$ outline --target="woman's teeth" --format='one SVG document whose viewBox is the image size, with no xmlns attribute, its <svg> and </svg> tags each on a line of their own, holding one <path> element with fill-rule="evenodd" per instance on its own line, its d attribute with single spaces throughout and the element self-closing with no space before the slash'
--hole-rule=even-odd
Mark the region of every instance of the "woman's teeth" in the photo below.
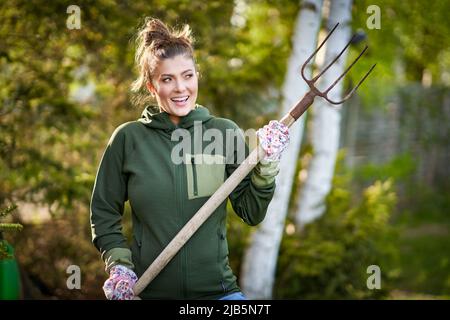
<svg viewBox="0 0 450 320">
<path fill-rule="evenodd" d="M 188 100 L 189 96 L 185 96 L 187 97 L 175 98 L 171 98 L 172 101 L 177 103 L 186 102 Z"/>
</svg>

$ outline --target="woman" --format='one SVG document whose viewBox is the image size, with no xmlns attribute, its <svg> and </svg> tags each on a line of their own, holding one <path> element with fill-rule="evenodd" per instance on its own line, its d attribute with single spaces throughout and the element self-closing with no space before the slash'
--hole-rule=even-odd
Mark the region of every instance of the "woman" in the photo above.
<svg viewBox="0 0 450 320">
<path fill-rule="evenodd" d="M 91 220 L 93 243 L 101 253 L 109 276 L 103 287 L 107 299 L 133 299 L 133 285 L 152 262 L 178 232 L 239 165 L 237 160 L 240 150 L 234 149 L 230 152 L 227 141 L 222 141 L 207 153 L 210 140 L 196 138 L 194 131 L 199 128 L 204 132 L 211 130 L 225 138 L 229 130 L 238 130 L 237 124 L 229 120 L 212 116 L 207 109 L 197 104 L 198 81 L 189 26 L 185 26 L 182 31 L 173 31 L 158 19 L 148 19 L 139 33 L 136 60 L 140 73 L 139 77 L 133 84 L 133 90 L 138 91 L 144 88 L 156 99 L 157 106 L 147 106 L 139 120 L 123 124 L 115 130 L 104 153 L 97 174 L 91 202 Z M 144 299 L 244 299 L 228 261 L 228 247 L 226 237 L 226 201 L 224 201 L 161 272 L 139 296 Z M 274 152 L 268 149 L 272 161 L 263 161 L 237 186 L 229 198 L 236 213 L 249 225 L 256 225 L 263 220 L 274 192 L 280 150 Z M 271 130 L 271 137 L 283 148 L 288 140 L 287 128 L 277 122 L 266 128 L 258 136 L 269 147 L 278 147 L 263 135 Z M 121 221 L 124 205 L 128 199 L 132 208 L 133 240 L 130 248 L 122 232 Z M 179 149 L 179 140 L 173 139 L 181 129 L 183 136 L 194 134 L 194 139 L 186 139 L 189 148 Z M 235 139 L 243 141 L 242 135 L 237 135 Z"/>
</svg>

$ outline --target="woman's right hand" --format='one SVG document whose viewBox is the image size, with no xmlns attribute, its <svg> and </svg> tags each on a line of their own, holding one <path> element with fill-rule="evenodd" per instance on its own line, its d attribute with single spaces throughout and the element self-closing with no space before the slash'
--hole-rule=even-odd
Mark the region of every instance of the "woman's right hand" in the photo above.
<svg viewBox="0 0 450 320">
<path fill-rule="evenodd" d="M 110 268 L 110 275 L 108 279 L 104 282 L 103 288 L 105 295 L 108 300 L 133 300 L 134 296 L 133 288 L 138 279 L 135 273 L 130 269 L 122 265 L 116 265 Z"/>
</svg>

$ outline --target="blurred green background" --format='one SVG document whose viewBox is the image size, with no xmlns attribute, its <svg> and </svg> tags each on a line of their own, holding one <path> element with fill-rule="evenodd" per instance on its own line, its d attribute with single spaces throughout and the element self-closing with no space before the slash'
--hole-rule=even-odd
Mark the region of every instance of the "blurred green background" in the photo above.
<svg viewBox="0 0 450 320">
<path fill-rule="evenodd" d="M 100 256 L 91 243 L 89 220 L 89 201 L 98 164 L 110 135 L 119 124 L 139 118 L 141 107 L 133 106 L 129 86 L 135 78 L 133 34 L 146 16 L 158 17 L 170 25 L 190 24 L 194 32 L 196 55 L 201 75 L 198 103 L 208 107 L 214 115 L 231 118 L 243 128 L 257 128 L 280 116 L 281 90 L 292 45 L 291 38 L 301 1 L 202 1 L 65 1 L 9 0 L 0 3 L 0 210 L 15 203 L 19 208 L 0 221 L 22 223 L 23 231 L 2 233 L 5 239 L 14 246 L 22 277 L 22 298 L 103 299 L 101 287 L 106 277 Z M 351 88 L 372 63 L 378 62 L 377 67 L 355 96 L 342 107 L 341 147 L 325 215 L 298 233 L 285 232 L 279 256 L 274 298 L 306 299 L 394 299 L 413 298 L 448 299 L 450 295 L 450 49 L 449 1 L 368 1 L 353 1 L 352 28 L 366 33 L 369 52 L 345 80 L 344 88 Z M 229 236 L 232 268 L 238 273 L 251 230 L 232 215 L 230 207 Z M 366 271 L 356 267 L 355 261 L 377 262 L 383 273 L 382 290 L 366 290 Z M 307 125 L 297 170 L 301 172 L 307 165 L 313 151 Z M 81 29 L 66 28 L 67 7 L 74 3 L 81 8 Z M 69 265 L 79 265 L 82 273 L 81 289 L 69 290 L 66 285 Z M 378 5 L 381 10 L 381 30 L 366 28 L 368 5 Z M 361 45 L 351 46 L 350 57 L 360 51 Z M 129 213 L 127 209 L 125 231 L 130 234 Z M 302 180 L 296 179 L 293 188 L 301 188 Z M 296 204 L 293 200 L 289 209 L 294 211 Z"/>
</svg>

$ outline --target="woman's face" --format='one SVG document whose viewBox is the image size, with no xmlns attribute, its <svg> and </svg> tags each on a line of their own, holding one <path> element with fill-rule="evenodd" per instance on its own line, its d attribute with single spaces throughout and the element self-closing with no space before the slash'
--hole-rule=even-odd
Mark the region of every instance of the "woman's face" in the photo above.
<svg viewBox="0 0 450 320">
<path fill-rule="evenodd" d="M 158 104 L 161 109 L 169 114 L 169 116 L 173 123 L 178 124 L 179 118 L 188 114 L 191 110 L 195 108 L 198 90 L 198 78 L 192 58 L 181 55 L 180 55 L 160 61 L 154 72 L 152 83 L 147 83 L 147 88 L 156 98 Z"/>
</svg>

